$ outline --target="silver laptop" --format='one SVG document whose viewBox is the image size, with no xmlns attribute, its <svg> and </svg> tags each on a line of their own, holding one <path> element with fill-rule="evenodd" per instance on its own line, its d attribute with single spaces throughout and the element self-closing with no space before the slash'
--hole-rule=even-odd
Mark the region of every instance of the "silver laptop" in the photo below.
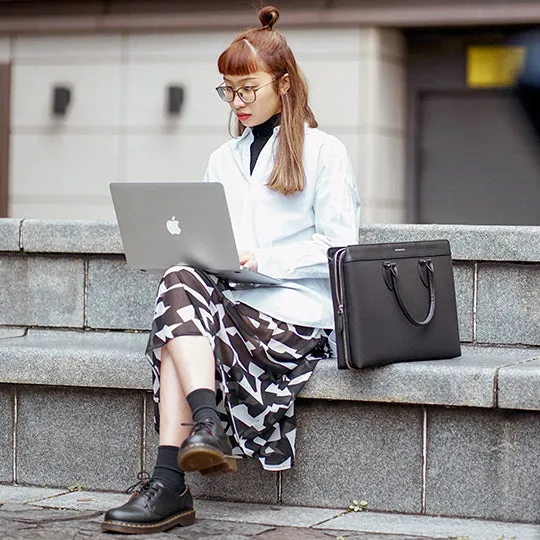
<svg viewBox="0 0 540 540">
<path fill-rule="evenodd" d="M 238 254 L 223 186 L 218 183 L 192 182 L 164 183 L 121 183 L 110 183 L 110 188 L 127 262 L 130 267 L 150 271 L 162 271 L 179 263 L 206 270 L 213 274 L 236 283 L 246 283 L 264 285 L 280 285 L 283 281 L 242 267 L 239 263 Z"/>
</svg>

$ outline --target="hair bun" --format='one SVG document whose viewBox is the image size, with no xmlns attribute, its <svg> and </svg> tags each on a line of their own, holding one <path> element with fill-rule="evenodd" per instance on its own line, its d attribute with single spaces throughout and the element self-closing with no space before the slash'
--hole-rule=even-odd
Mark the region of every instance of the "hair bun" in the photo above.
<svg viewBox="0 0 540 540">
<path fill-rule="evenodd" d="M 277 8 L 273 6 L 264 6 L 259 12 L 258 16 L 261 23 L 263 27 L 269 27 L 271 30 L 279 18 L 279 12 Z"/>
</svg>

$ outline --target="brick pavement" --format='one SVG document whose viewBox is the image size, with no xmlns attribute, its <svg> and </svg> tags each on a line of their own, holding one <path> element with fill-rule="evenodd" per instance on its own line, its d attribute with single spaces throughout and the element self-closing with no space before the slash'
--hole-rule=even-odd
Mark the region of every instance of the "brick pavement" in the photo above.
<svg viewBox="0 0 540 540">
<path fill-rule="evenodd" d="M 512 524 L 499 522 L 401 515 L 370 512 L 349 513 L 342 509 L 329 509 L 260 505 L 211 501 L 196 501 L 197 520 L 194 525 L 184 528 L 178 527 L 164 533 L 149 535 L 124 535 L 101 532 L 100 527 L 104 510 L 126 501 L 126 495 L 90 492 L 67 492 L 63 490 L 0 485 L 0 540 L 77 540 L 90 539 L 109 540 L 130 538 L 160 540 L 203 540 L 242 540 L 247 539 L 270 540 L 431 540 L 439 539 L 468 540 L 540 540 L 540 525 Z"/>
</svg>

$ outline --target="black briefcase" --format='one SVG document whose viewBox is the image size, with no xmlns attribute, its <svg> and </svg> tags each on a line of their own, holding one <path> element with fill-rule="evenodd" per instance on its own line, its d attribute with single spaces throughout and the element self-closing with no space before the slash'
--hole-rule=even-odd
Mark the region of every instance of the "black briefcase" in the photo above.
<svg viewBox="0 0 540 540">
<path fill-rule="evenodd" d="M 328 253 L 339 369 L 372 367 L 397 362 L 451 358 L 461 355 L 460 347 L 452 262 L 449 242 L 445 240 L 357 245 L 329 249 Z"/>
</svg>

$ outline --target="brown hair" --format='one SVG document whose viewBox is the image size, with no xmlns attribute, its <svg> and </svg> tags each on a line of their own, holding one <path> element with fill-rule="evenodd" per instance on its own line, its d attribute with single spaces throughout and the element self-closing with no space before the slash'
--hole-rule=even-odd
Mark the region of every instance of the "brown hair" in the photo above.
<svg viewBox="0 0 540 540">
<path fill-rule="evenodd" d="M 273 28 L 279 17 L 279 11 L 274 6 L 266 6 L 259 11 L 259 19 L 263 28 L 249 29 L 239 34 L 217 60 L 219 72 L 224 75 L 244 76 L 259 70 L 268 72 L 275 78 L 274 87 L 279 94 L 280 78 L 288 73 L 290 84 L 289 90 L 280 96 L 282 104 L 281 123 L 277 144 L 276 160 L 267 184 L 270 189 L 288 195 L 303 191 L 305 183 L 305 177 L 303 165 L 304 129 L 305 122 L 310 127 L 317 127 L 317 122 L 308 104 L 308 89 L 306 81 L 284 36 Z M 238 136 L 244 131 L 244 127 L 238 120 L 237 127 Z"/>
</svg>

